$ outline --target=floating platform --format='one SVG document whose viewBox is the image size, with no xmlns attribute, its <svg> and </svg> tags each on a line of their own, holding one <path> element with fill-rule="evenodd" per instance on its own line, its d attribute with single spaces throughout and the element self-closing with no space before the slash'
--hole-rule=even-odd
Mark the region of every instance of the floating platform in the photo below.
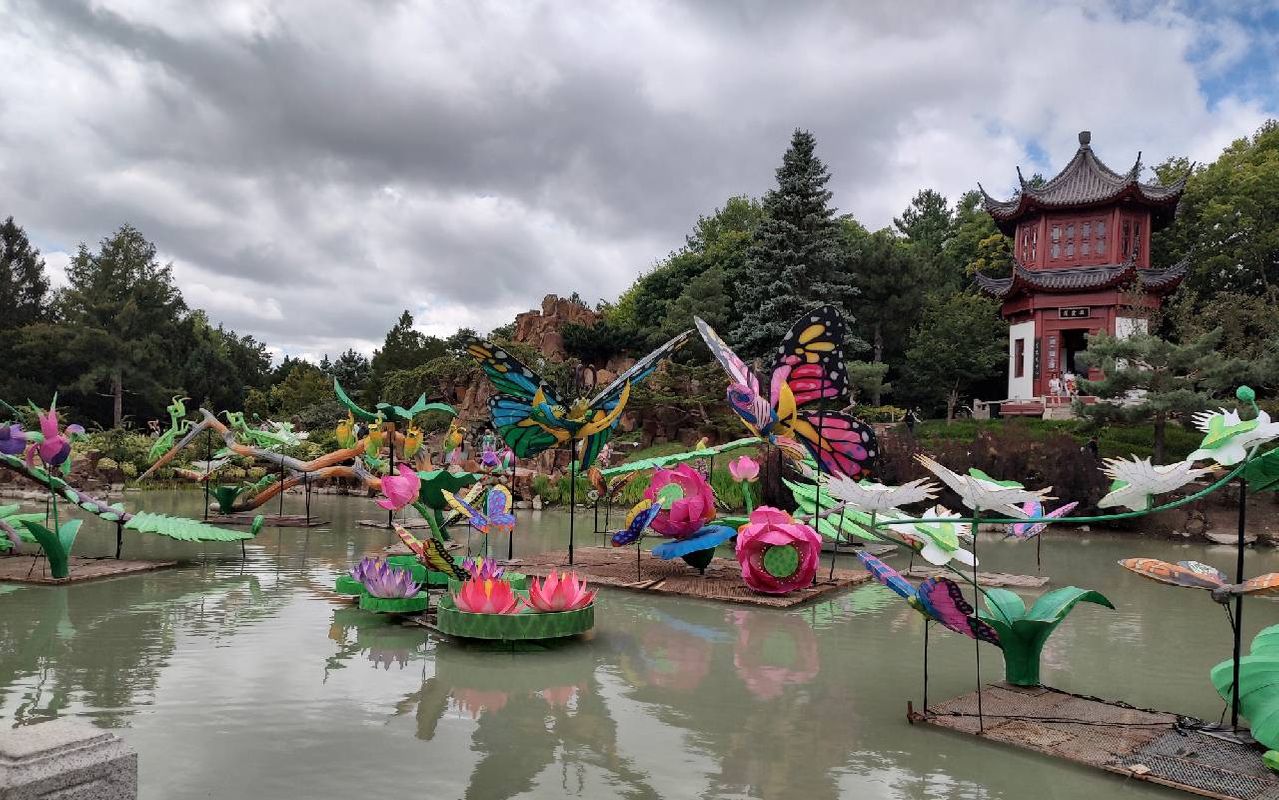
<svg viewBox="0 0 1279 800">
<path fill-rule="evenodd" d="M 391 530 L 394 528 L 384 519 L 380 520 L 376 519 L 363 519 L 356 522 L 357 526 L 385 530 Z M 415 519 L 417 520 L 397 521 L 400 526 L 410 530 L 417 529 L 424 529 L 429 528 L 429 523 L 423 519 Z"/>
<path fill-rule="evenodd" d="M 1003 683 L 989 685 L 982 691 L 983 729 L 979 734 L 976 692 L 943 702 L 920 713 L 910 712 L 909 720 L 971 735 L 1139 780 L 1166 786 L 1217 800 L 1272 800 L 1279 797 L 1279 775 L 1267 770 L 1260 759 L 1265 749 L 1256 743 L 1239 741 L 1228 729 L 1222 730 L 1167 712 L 1135 708 L 1124 703 L 1075 695 L 1046 687 L 1016 687 Z"/>
<path fill-rule="evenodd" d="M 861 543 L 862 542 L 852 543 L 845 541 L 841 541 L 837 543 L 823 538 L 822 553 L 827 554 L 834 552 L 847 555 L 854 555 L 861 552 L 880 558 L 890 555 L 897 551 L 897 545 L 889 544 Z"/>
<path fill-rule="evenodd" d="M 314 516 L 308 518 L 304 515 L 279 515 L 263 514 L 265 527 L 315 527 L 326 525 L 327 521 Z M 251 526 L 257 514 L 230 514 L 228 515 L 210 515 L 206 521 L 209 525 Z"/>
<path fill-rule="evenodd" d="M 871 580 L 872 576 L 866 571 L 836 570 L 834 580 L 828 580 L 829 566 L 824 564 L 818 571 L 818 582 L 812 586 L 786 595 L 766 595 L 753 592 L 744 584 L 737 561 L 715 557 L 703 576 L 679 558 L 664 562 L 647 554 L 637 563 L 634 547 L 608 548 L 587 546 L 575 549 L 574 564 L 569 568 L 567 551 L 549 551 L 511 562 L 521 573 L 545 578 L 551 572 L 572 569 L 591 584 L 634 591 L 680 596 L 767 607 L 790 608 Z"/>
<path fill-rule="evenodd" d="M 177 566 L 177 561 L 153 561 L 119 560 L 111 558 L 89 558 L 73 556 L 69 559 L 70 576 L 66 578 L 54 578 L 50 575 L 47 560 L 42 557 L 21 554 L 0 557 L 0 583 L 5 582 L 45 585 L 64 585 L 152 571 Z"/>
<path fill-rule="evenodd" d="M 1037 576 L 987 572 L 979 572 L 980 585 L 985 588 L 1040 589 L 1050 582 L 1048 576 Z M 952 577 L 954 574 L 940 568 L 929 566 L 917 566 L 902 572 L 904 576 L 911 580 L 922 581 L 932 577 Z M 969 571 L 965 568 L 965 574 Z"/>
</svg>

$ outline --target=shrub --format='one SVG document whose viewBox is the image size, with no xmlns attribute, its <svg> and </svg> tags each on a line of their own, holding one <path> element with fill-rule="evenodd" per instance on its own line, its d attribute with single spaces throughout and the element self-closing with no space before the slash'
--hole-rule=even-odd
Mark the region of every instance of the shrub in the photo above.
<svg viewBox="0 0 1279 800">
<path fill-rule="evenodd" d="M 890 405 L 881 405 L 879 406 L 857 406 L 854 410 L 855 415 L 860 419 L 866 422 L 894 423 L 903 420 L 907 413 L 905 409 Z"/>
<path fill-rule="evenodd" d="M 120 467 L 119 463 L 115 460 L 109 457 L 104 457 L 98 460 L 97 466 L 98 471 L 105 473 L 113 472 L 121 468 Z"/>
<path fill-rule="evenodd" d="M 257 481 L 264 477 L 267 473 L 266 469 L 260 466 L 255 466 L 249 469 L 246 472 L 248 478 L 253 481 Z"/>
<path fill-rule="evenodd" d="M 121 471 L 127 479 L 135 479 L 139 473 L 138 469 L 132 462 L 126 462 L 120 465 Z"/>
</svg>

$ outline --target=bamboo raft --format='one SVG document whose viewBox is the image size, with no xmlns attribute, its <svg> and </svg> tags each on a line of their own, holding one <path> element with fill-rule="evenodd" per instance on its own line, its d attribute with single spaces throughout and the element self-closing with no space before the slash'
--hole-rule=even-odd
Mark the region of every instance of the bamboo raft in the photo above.
<svg viewBox="0 0 1279 800">
<path fill-rule="evenodd" d="M 572 570 L 591 584 L 632 591 L 679 596 L 775 608 L 791 608 L 871 580 L 871 575 L 864 571 L 836 570 L 834 580 L 828 580 L 828 567 L 819 568 L 818 583 L 787 595 L 763 595 L 753 592 L 743 582 L 739 565 L 735 560 L 714 558 L 703 576 L 680 559 L 668 561 L 657 559 L 646 553 L 637 561 L 635 548 L 580 547 L 576 549 Z M 513 568 L 528 575 L 544 577 L 552 572 L 569 569 L 567 550 L 544 552 L 512 562 Z"/>
<path fill-rule="evenodd" d="M 983 587 L 992 587 L 1022 589 L 1037 589 L 1046 586 L 1049 582 L 1049 577 L 988 572 L 982 571 L 980 575 L 980 582 Z M 932 577 L 949 577 L 952 575 L 943 569 L 930 566 L 916 566 L 901 573 L 907 578 L 914 581 L 922 581 Z"/>
<path fill-rule="evenodd" d="M 1162 785 L 1216 800 L 1276 800 L 1279 796 L 1279 775 L 1268 770 L 1261 761 L 1263 746 L 1240 740 L 1228 730 L 1217 730 L 1170 712 L 1135 708 L 1124 703 L 1071 694 L 1046 687 L 1016 687 L 1003 683 L 987 685 L 982 692 L 982 728 L 979 733 L 976 692 L 957 697 L 918 713 L 908 708 L 908 720 L 990 740 L 1141 781 Z"/>
<path fill-rule="evenodd" d="M 178 561 L 154 561 L 120 560 L 109 558 L 90 558 L 75 556 L 69 558 L 70 574 L 67 578 L 53 578 L 48 572 L 48 562 L 42 556 L 20 555 L 0 556 L 0 583 L 8 582 L 43 585 L 66 585 L 174 567 Z"/>
</svg>

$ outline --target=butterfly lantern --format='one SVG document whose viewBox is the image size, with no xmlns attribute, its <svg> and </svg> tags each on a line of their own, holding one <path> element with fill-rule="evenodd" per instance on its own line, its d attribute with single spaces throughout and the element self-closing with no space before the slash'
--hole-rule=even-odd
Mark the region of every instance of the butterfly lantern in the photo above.
<svg viewBox="0 0 1279 800">
<path fill-rule="evenodd" d="M 395 527 L 396 534 L 418 560 L 431 570 L 442 573 L 451 578 L 464 582 L 470 578 L 469 573 L 454 561 L 439 540 L 433 537 L 428 537 L 424 540 L 420 540 L 398 523 Z"/>
<path fill-rule="evenodd" d="M 583 465 L 593 464 L 618 422 L 634 386 L 653 373 L 661 361 L 682 346 L 693 335 L 690 330 L 673 338 L 637 362 L 592 398 L 566 402 L 539 376 L 501 347 L 491 342 L 473 339 L 467 343 L 467 352 L 478 362 L 498 393 L 488 400 L 491 419 L 499 434 L 519 458 L 528 458 L 550 448 L 574 442 L 581 442 L 576 462 Z"/>
<path fill-rule="evenodd" d="M 1252 578 L 1236 584 L 1230 583 L 1225 573 L 1209 565 L 1196 561 L 1182 561 L 1175 564 L 1152 558 L 1130 558 L 1117 562 L 1123 567 L 1141 576 L 1166 584 L 1187 588 L 1198 588 L 1208 590 L 1215 602 L 1226 604 L 1232 598 L 1240 595 L 1271 594 L 1279 593 L 1279 573 L 1270 573 Z"/>
<path fill-rule="evenodd" d="M 928 578 L 916 589 L 905 577 L 881 560 L 862 551 L 856 554 L 875 579 L 906 600 L 911 606 L 928 619 L 938 622 L 951 631 L 1001 647 L 1001 642 L 998 633 L 991 625 L 978 617 L 973 607 L 964 597 L 961 589 L 953 580 L 943 577 Z"/>
<path fill-rule="evenodd" d="M 465 500 L 447 491 L 442 493 L 449 505 L 467 519 L 469 526 L 486 535 L 492 532 L 510 532 L 516 526 L 516 516 L 512 513 L 513 503 L 510 488 L 499 484 L 489 489 L 485 499 L 485 512 L 481 512 Z"/>
<path fill-rule="evenodd" d="M 875 435 L 869 426 L 847 413 L 812 408 L 819 401 L 846 397 L 847 378 L 843 361 L 843 342 L 846 326 L 837 309 L 828 304 L 812 310 L 795 322 L 783 339 L 775 354 L 766 387 L 746 364 L 704 320 L 695 317 L 696 326 L 705 343 L 732 380 L 727 389 L 728 404 L 752 433 L 778 446 L 790 457 L 800 462 L 809 454 L 829 473 L 857 478 L 868 477 L 878 450 Z"/>
</svg>

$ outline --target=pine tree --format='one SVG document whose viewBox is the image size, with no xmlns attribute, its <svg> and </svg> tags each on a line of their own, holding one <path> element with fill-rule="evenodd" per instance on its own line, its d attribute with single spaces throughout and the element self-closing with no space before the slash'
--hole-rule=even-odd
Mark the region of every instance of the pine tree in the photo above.
<svg viewBox="0 0 1279 800">
<path fill-rule="evenodd" d="M 870 345 L 871 363 L 896 362 L 903 351 L 910 331 L 919 318 L 925 306 L 926 295 L 930 287 L 925 264 L 914 247 L 894 236 L 886 229 L 863 238 L 850 258 L 849 271 L 859 290 L 859 298 L 854 307 L 859 311 L 853 330 Z M 877 405 L 880 398 L 876 394 L 870 401 Z"/>
<path fill-rule="evenodd" d="M 427 336 L 414 329 L 414 319 L 409 311 L 405 310 L 387 334 L 382 348 L 375 351 L 371 363 L 371 374 L 365 392 L 366 399 L 371 402 L 376 401 L 387 376 L 395 371 L 410 370 L 445 354 L 445 342 L 435 337 Z"/>
<path fill-rule="evenodd" d="M 1119 338 L 1102 333 L 1089 336 L 1087 349 L 1077 357 L 1086 368 L 1100 368 L 1105 376 L 1098 381 L 1082 380 L 1082 392 L 1100 399 L 1093 404 L 1076 403 L 1076 412 L 1099 422 L 1119 420 L 1126 423 L 1151 422 L 1153 426 L 1153 459 L 1161 464 L 1165 456 L 1166 427 L 1169 421 L 1212 407 L 1216 399 L 1227 397 L 1237 385 L 1249 381 L 1256 372 L 1247 360 L 1225 357 L 1219 350 L 1223 330 L 1217 329 L 1185 343 L 1178 344 L 1153 335 L 1142 334 Z"/>
<path fill-rule="evenodd" d="M 48 300 L 49 282 L 44 272 L 45 263 L 38 250 L 32 247 L 23 229 L 15 224 L 13 217 L 9 217 L 0 226 L 0 329 L 14 329 L 40 321 L 49 316 Z"/>
<path fill-rule="evenodd" d="M 740 318 L 731 335 L 745 357 L 761 356 L 774 348 L 793 322 L 823 298 L 821 288 L 836 286 L 841 252 L 839 229 L 829 202 L 832 194 L 825 188 L 831 175 L 815 151 L 815 138 L 811 133 L 797 129 L 776 173 L 778 185 L 763 198 L 764 216 L 755 230 L 740 280 L 734 287 L 737 294 L 734 305 Z"/>
<path fill-rule="evenodd" d="M 162 396 L 173 376 L 172 351 L 179 324 L 186 307 L 169 266 L 161 266 L 156 259 L 156 248 L 135 228 L 126 224 L 112 235 L 103 239 L 96 255 L 82 243 L 67 270 L 69 286 L 61 295 L 59 306 L 67 325 L 64 355 L 80 364 L 80 374 L 74 388 L 86 393 L 105 386 L 112 401 L 111 424 L 118 427 L 122 423 L 124 392 L 141 395 L 144 402 Z"/>
</svg>

